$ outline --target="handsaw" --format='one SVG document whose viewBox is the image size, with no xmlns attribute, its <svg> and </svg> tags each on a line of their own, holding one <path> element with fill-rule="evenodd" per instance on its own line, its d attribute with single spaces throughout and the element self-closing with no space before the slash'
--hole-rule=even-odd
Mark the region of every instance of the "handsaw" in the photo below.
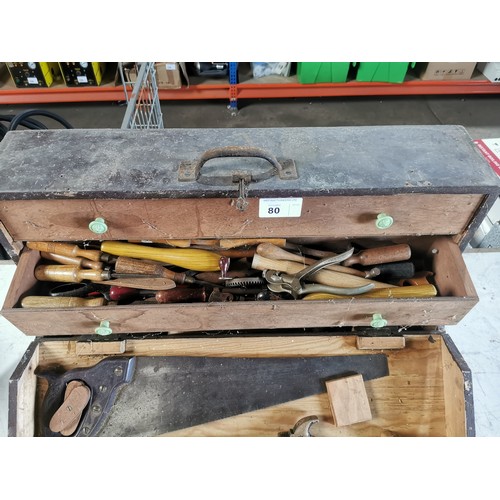
<svg viewBox="0 0 500 500">
<path fill-rule="evenodd" d="M 324 384 L 326 380 L 351 373 L 361 373 L 365 381 L 389 375 L 386 354 L 364 354 L 340 356 L 267 358 L 241 358 L 178 356 L 167 357 L 149 356 L 125 358 L 119 357 L 106 358 L 93 367 L 70 370 L 61 374 L 53 371 L 40 372 L 36 375 L 47 379 L 49 383 L 40 414 L 40 433 L 45 436 L 59 436 L 49 429 L 49 421 L 63 402 L 67 384 L 74 380 L 82 381 L 91 389 L 91 399 L 73 436 L 154 436 L 273 406 L 309 396 L 326 392 Z"/>
</svg>

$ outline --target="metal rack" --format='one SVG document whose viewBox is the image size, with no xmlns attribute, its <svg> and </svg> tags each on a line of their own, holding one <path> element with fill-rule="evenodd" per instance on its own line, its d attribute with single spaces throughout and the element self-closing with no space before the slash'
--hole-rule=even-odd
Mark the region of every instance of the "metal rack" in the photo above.
<svg viewBox="0 0 500 500">
<path fill-rule="evenodd" d="M 334 97 L 387 96 L 446 95 L 500 95 L 500 84 L 491 82 L 478 73 L 469 80 L 441 81 L 408 80 L 400 84 L 377 82 L 364 82 L 350 81 L 343 83 L 300 84 L 296 78 L 289 78 L 279 83 L 267 83 L 238 79 L 237 68 L 238 63 L 230 63 L 229 80 L 224 82 L 196 83 L 177 89 L 158 89 L 159 101 L 176 100 L 226 100 L 231 111 L 235 113 L 238 107 L 238 100 L 249 99 L 258 99 Z M 122 86 L 111 81 L 96 87 L 67 87 L 62 84 L 47 88 L 33 88 L 19 89 L 9 82 L 0 82 L 0 105 L 57 103 L 70 102 L 102 102 L 121 101 L 124 95 Z M 129 84 L 129 95 L 131 89 Z"/>
<path fill-rule="evenodd" d="M 164 129 L 163 118 L 156 79 L 156 74 L 154 62 L 143 62 L 134 64 L 132 70 L 124 68 L 124 63 L 119 62 L 118 67 L 123 85 L 125 96 L 127 103 L 127 108 L 122 122 L 121 129 Z"/>
</svg>

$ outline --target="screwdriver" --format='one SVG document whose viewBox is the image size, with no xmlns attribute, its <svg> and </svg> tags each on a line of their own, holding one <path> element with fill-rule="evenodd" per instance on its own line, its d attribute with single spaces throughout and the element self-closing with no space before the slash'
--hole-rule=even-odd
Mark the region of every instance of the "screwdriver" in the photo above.
<svg viewBox="0 0 500 500">
<path fill-rule="evenodd" d="M 41 251 L 40 256 L 45 259 L 56 262 L 60 264 L 69 265 L 74 265 L 83 268 L 99 269 L 103 269 L 104 263 L 100 262 L 93 261 L 82 257 L 73 257 L 51 253 Z"/>
<path fill-rule="evenodd" d="M 118 273 L 124 274 L 128 273 L 142 275 L 151 275 L 160 276 L 171 279 L 178 284 L 188 283 L 192 284 L 196 282 L 194 278 L 183 273 L 178 273 L 165 268 L 161 263 L 149 262 L 143 260 L 126 257 L 117 257 L 115 264 L 115 272 Z"/>
<path fill-rule="evenodd" d="M 122 278 L 140 278 L 151 277 L 151 275 L 146 275 L 143 273 L 134 274 L 126 273 L 118 273 L 108 270 L 83 269 L 73 265 L 40 265 L 35 268 L 35 277 L 41 281 L 67 282 L 78 283 L 84 280 L 97 281 L 104 281 Z"/>
<path fill-rule="evenodd" d="M 76 245 L 56 242 L 27 242 L 26 246 L 30 249 L 46 252 L 69 257 L 82 257 L 98 263 L 101 259 L 101 251 L 97 250 L 85 250 L 80 248 Z"/>
</svg>

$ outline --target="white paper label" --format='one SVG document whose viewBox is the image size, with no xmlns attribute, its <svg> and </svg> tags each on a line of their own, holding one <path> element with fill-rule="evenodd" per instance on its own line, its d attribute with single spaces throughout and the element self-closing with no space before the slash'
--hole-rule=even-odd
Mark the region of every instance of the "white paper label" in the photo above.
<svg viewBox="0 0 500 500">
<path fill-rule="evenodd" d="M 77 76 L 77 79 L 78 83 L 88 83 L 88 80 L 86 76 Z"/>
<path fill-rule="evenodd" d="M 167 63 L 166 66 L 166 70 L 175 70 L 176 68 L 176 63 Z"/>
<path fill-rule="evenodd" d="M 28 84 L 35 84 L 37 85 L 39 83 L 37 78 L 35 77 L 29 77 L 27 78 Z"/>
<path fill-rule="evenodd" d="M 259 199 L 259 217 L 264 218 L 277 217 L 281 218 L 294 217 L 300 217 L 302 208 L 302 198 L 274 198 L 270 199 Z"/>
</svg>

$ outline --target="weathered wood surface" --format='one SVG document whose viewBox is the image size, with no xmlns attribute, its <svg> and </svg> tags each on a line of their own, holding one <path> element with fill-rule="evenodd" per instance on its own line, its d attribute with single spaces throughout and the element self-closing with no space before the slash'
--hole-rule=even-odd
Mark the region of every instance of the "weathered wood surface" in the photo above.
<svg viewBox="0 0 500 500">
<path fill-rule="evenodd" d="M 203 238 L 290 238 L 310 237 L 343 238 L 439 235 L 462 234 L 484 197 L 478 194 L 402 194 L 389 196 L 370 196 L 304 197 L 301 218 L 259 218 L 259 199 L 250 199 L 248 208 L 243 212 L 237 210 L 231 200 L 222 198 L 212 199 L 92 200 L 28 200 L 0 201 L 0 217 L 14 240 L 43 241 L 66 241 L 95 239 L 96 235 L 88 228 L 89 223 L 98 217 L 105 219 L 108 229 L 101 239 L 152 240 Z M 375 225 L 378 213 L 385 213 L 393 216 L 394 222 L 390 228 L 380 230 Z"/>
<path fill-rule="evenodd" d="M 499 184 L 495 174 L 476 148 L 464 127 L 451 125 L 398 126 L 345 127 L 222 128 L 202 129 L 129 130 L 109 129 L 18 131 L 8 133 L 0 145 L 0 198 L 23 199 L 66 198 L 148 198 L 228 197 L 237 187 L 212 186 L 191 182 L 178 182 L 178 169 L 181 162 L 197 160 L 206 150 L 227 146 L 260 147 L 281 159 L 294 159 L 300 178 L 283 181 L 276 177 L 250 185 L 251 196 L 299 196 L 303 193 L 320 195 L 373 194 L 373 189 L 388 192 L 484 192 Z M 211 160 L 202 167 L 202 175 L 229 173 L 234 169 L 257 173 L 270 169 L 266 160 L 232 158 L 225 160 Z"/>
</svg>

